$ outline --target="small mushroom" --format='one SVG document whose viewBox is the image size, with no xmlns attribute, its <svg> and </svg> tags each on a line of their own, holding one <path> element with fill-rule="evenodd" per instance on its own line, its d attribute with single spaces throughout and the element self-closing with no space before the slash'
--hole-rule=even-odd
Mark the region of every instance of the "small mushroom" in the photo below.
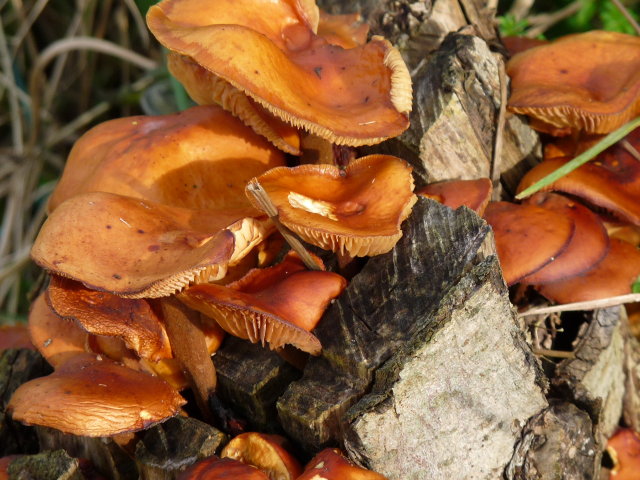
<svg viewBox="0 0 640 480">
<path fill-rule="evenodd" d="M 307 271 L 297 254 L 288 254 L 280 265 L 264 269 L 254 269 L 241 279 L 228 285 L 203 284 L 190 287 L 179 294 L 179 298 L 192 308 L 215 320 L 224 330 L 233 335 L 254 342 L 268 343 L 271 349 L 276 349 L 286 344 L 291 344 L 302 350 L 315 355 L 319 354 L 321 347 L 316 337 L 309 333 L 316 325 L 331 300 L 339 295 L 346 286 L 346 280 L 338 274 L 321 271 Z"/>
<path fill-rule="evenodd" d="M 180 474 L 176 480 L 228 480 L 232 479 L 237 480 L 270 480 L 267 475 L 255 467 L 230 458 L 220 458 L 213 456 L 196 463 Z"/>
<path fill-rule="evenodd" d="M 0 326 L 0 351 L 8 349 L 27 349 L 36 350 L 30 339 L 27 326 L 23 324 L 9 326 L 5 325 Z"/>
<path fill-rule="evenodd" d="M 545 297 L 557 303 L 568 303 L 588 301 L 622 295 L 631 293 L 631 287 L 640 274 L 640 251 L 631 244 L 615 239 L 611 239 L 608 253 L 603 260 L 593 268 L 582 274 L 564 280 L 537 286 L 538 291 Z"/>
<path fill-rule="evenodd" d="M 548 44 L 527 50 L 514 56 L 507 64 L 507 72 L 511 79 L 511 94 L 508 105 L 509 110 L 534 117 L 537 121 L 533 126 L 542 130 L 563 129 L 567 132 L 608 133 L 618 128 L 640 114 L 640 37 L 615 32 L 592 31 L 563 37 Z"/>
<path fill-rule="evenodd" d="M 410 166 L 399 158 L 386 155 L 371 155 L 355 160 L 343 170 L 333 165 L 304 165 L 292 168 L 281 167 L 273 169 L 257 178 L 277 209 L 280 221 L 304 240 L 321 248 L 353 256 L 376 255 L 389 252 L 402 236 L 401 224 L 408 216 L 417 198 L 413 193 L 413 180 Z"/>
<path fill-rule="evenodd" d="M 490 202 L 483 216 L 493 229 L 497 253 L 507 285 L 511 285 L 518 282 L 528 275 L 532 274 L 551 262 L 566 249 L 574 233 L 575 227 L 574 223 L 570 218 L 550 210 L 532 205 L 521 205 L 504 202 Z"/>
<path fill-rule="evenodd" d="M 349 14 L 330 14 L 320 10 L 320 14 L 317 32 L 318 36 L 323 37 L 330 45 L 337 45 L 345 49 L 352 48 L 366 44 L 367 36 L 369 32 L 369 27 L 363 20 L 359 13 Z"/>
<path fill-rule="evenodd" d="M 147 428 L 176 414 L 185 401 L 177 392 L 161 379 L 119 365 L 100 356 L 85 353 L 72 356 L 58 367 L 51 375 L 26 382 L 15 391 L 8 404 L 7 409 L 15 420 L 31 425 L 39 425 L 57 429 L 70 434 L 94 437 L 108 436 Z"/>
<path fill-rule="evenodd" d="M 614 463 L 614 467 L 611 472 L 610 480 L 636 480 L 640 471 L 640 435 L 636 432 L 629 428 L 621 428 L 608 440 L 606 449 Z"/>
<path fill-rule="evenodd" d="M 296 480 L 302 472 L 302 468 L 300 464 L 285 447 L 286 439 L 280 436 L 254 432 L 247 432 L 234 437 L 224 448 L 221 453 L 221 458 L 231 458 L 253 466 L 267 474 L 271 480 Z"/>
<path fill-rule="evenodd" d="M 386 477 L 372 471 L 360 467 L 354 464 L 344 457 L 341 451 L 337 449 L 327 448 L 318 453 L 307 465 L 303 473 L 297 480 L 317 480 L 321 479 L 328 480 L 386 480 Z"/>
<path fill-rule="evenodd" d="M 475 211 L 481 217 L 490 199 L 492 190 L 492 184 L 490 178 L 481 178 L 472 180 L 458 180 L 444 181 L 430 184 L 416 191 L 415 193 L 439 202 L 453 209 L 465 206 Z"/>
<path fill-rule="evenodd" d="M 374 36 L 367 44 L 348 49 L 333 45 L 317 34 L 319 15 L 315 2 L 260 1 L 198 0 L 165 0 L 149 9 L 147 20 L 150 30 L 165 47 L 192 60 L 215 75 L 216 81 L 210 84 L 210 89 L 215 92 L 217 102 L 222 104 L 224 95 L 236 96 L 239 90 L 282 120 L 339 144 L 354 145 L 373 144 L 398 135 L 409 126 L 408 117 L 412 104 L 411 78 L 399 52 L 381 37 Z"/>
<path fill-rule="evenodd" d="M 526 203 L 555 211 L 572 219 L 575 226 L 575 230 L 566 249 L 549 263 L 535 272 L 523 278 L 521 282 L 529 284 L 543 284 L 565 279 L 584 273 L 597 265 L 609 251 L 609 238 L 603 224 L 597 215 L 575 201 L 561 195 L 550 193 L 538 193 L 528 198 Z"/>
</svg>

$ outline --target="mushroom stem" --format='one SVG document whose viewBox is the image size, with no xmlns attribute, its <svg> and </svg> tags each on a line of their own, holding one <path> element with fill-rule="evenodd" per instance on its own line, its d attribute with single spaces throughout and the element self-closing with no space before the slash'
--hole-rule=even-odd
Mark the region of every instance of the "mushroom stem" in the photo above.
<svg viewBox="0 0 640 480">
<path fill-rule="evenodd" d="M 214 393 L 216 388 L 216 371 L 207 348 L 203 332 L 197 327 L 198 314 L 180 302 L 174 297 L 164 297 L 160 301 L 166 329 L 175 358 L 179 361 L 193 389 L 198 406 L 206 419 L 211 419 L 211 414 L 208 400 L 210 395 Z"/>
<path fill-rule="evenodd" d="M 278 217 L 278 211 L 267 193 L 255 177 L 247 184 L 247 189 L 274 223 L 291 248 L 296 251 L 307 268 L 311 270 L 323 270 L 314 260 L 293 232 L 281 223 Z"/>
</svg>

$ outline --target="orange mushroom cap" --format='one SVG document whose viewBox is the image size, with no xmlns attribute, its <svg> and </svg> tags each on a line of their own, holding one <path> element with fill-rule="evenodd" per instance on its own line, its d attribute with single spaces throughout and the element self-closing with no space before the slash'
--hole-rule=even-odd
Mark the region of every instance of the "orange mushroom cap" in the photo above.
<svg viewBox="0 0 640 480">
<path fill-rule="evenodd" d="M 501 40 L 507 51 L 510 56 L 513 56 L 524 51 L 543 45 L 547 44 L 548 40 L 544 40 L 519 36 L 502 36 Z"/>
<path fill-rule="evenodd" d="M 75 321 L 68 319 L 63 319 L 54 312 L 45 300 L 46 294 L 42 292 L 32 304 L 28 319 L 29 333 L 33 343 L 40 353 L 54 368 L 73 356 L 88 351 L 88 334 Z"/>
<path fill-rule="evenodd" d="M 27 349 L 36 350 L 32 342 L 31 342 L 27 325 L 23 324 L 17 324 L 19 325 L 8 326 L 6 325 L 0 326 L 0 351 L 8 349 Z"/>
<path fill-rule="evenodd" d="M 399 158 L 386 155 L 372 155 L 355 160 L 343 170 L 333 165 L 304 165 L 292 168 L 281 167 L 270 170 L 257 179 L 277 208 L 280 221 L 304 240 L 325 249 L 353 256 L 376 255 L 389 252 L 402 236 L 401 224 L 408 216 L 417 198 L 413 193 L 413 180 L 410 166 Z"/>
<path fill-rule="evenodd" d="M 471 180 L 454 180 L 435 183 L 425 186 L 414 193 L 437 201 L 453 209 L 465 206 L 475 211 L 478 215 L 482 215 L 490 199 L 492 191 L 492 184 L 490 178 L 482 178 Z"/>
<path fill-rule="evenodd" d="M 640 275 L 640 251 L 631 244 L 615 239 L 611 239 L 609 252 L 602 261 L 593 268 L 582 274 L 564 280 L 537 286 L 538 291 L 545 297 L 559 304 L 587 301 L 627 294 L 631 293 L 631 287 L 633 283 Z"/>
<path fill-rule="evenodd" d="M 148 10 L 147 21 L 149 27 L 158 40 L 169 49 L 190 58 L 232 87 L 243 92 L 272 113 L 289 123 L 340 144 L 356 145 L 373 144 L 398 135 L 408 127 L 412 100 L 410 75 L 398 51 L 381 37 L 375 37 L 365 45 L 347 49 L 329 43 L 317 34 L 318 10 L 313 2 L 226 0 L 165 0 Z M 225 93 L 225 87 L 217 84 L 211 87 Z"/>
<path fill-rule="evenodd" d="M 302 472 L 302 466 L 285 447 L 286 439 L 280 436 L 254 432 L 247 432 L 234 437 L 224 448 L 221 453 L 221 458 L 231 458 L 253 466 L 264 472 L 273 480 L 295 480 Z"/>
<path fill-rule="evenodd" d="M 502 269 L 505 281 L 509 285 L 516 283 L 525 277 L 537 271 L 549 263 L 566 249 L 575 230 L 575 225 L 571 219 L 553 211 L 532 205 L 521 205 L 504 202 L 490 202 L 483 216 L 493 229 L 497 253 Z"/>
<path fill-rule="evenodd" d="M 241 279 L 226 286 L 207 284 L 196 285 L 185 290 L 179 295 L 180 299 L 192 308 L 215 319 L 225 331 L 233 335 L 254 342 L 268 343 L 272 349 L 278 348 L 287 343 L 315 355 L 319 354 L 321 347 L 318 339 L 308 332 L 314 328 L 331 300 L 339 295 L 346 286 L 346 280 L 338 274 L 322 271 L 308 271 L 297 255 L 289 253 L 279 265 L 264 269 L 254 269 Z"/>
<path fill-rule="evenodd" d="M 514 56 L 507 64 L 507 72 L 511 78 L 511 95 L 508 106 L 511 111 L 532 116 L 539 121 L 556 128 L 563 128 L 590 133 L 607 133 L 616 129 L 640 114 L 640 37 L 613 32 L 593 31 L 564 37 L 545 45 L 530 49 Z"/>
<path fill-rule="evenodd" d="M 147 300 L 143 299 L 128 299 L 108 293 L 88 289 L 78 282 L 54 275 L 47 290 L 48 303 L 55 312 L 62 317 L 73 319 L 88 332 L 94 335 L 115 336 L 122 338 L 126 346 L 137 353 L 140 357 L 155 361 L 173 356 L 166 331 L 162 322 Z"/>
<path fill-rule="evenodd" d="M 88 131 L 74 145 L 60 181 L 50 199 L 49 208 L 51 212 L 66 199 L 84 192 L 108 192 L 178 207 L 206 210 L 242 209 L 250 206 L 242 194 L 246 181 L 276 166 L 284 165 L 283 154 L 268 144 L 265 140 L 220 107 L 193 107 L 177 114 L 158 116 L 139 116 L 116 119 L 101 124 Z"/>
<path fill-rule="evenodd" d="M 386 477 L 370 470 L 365 469 L 354 464 L 344 457 L 338 449 L 327 448 L 318 453 L 307 465 L 303 473 L 297 480 L 317 480 L 321 479 L 328 480 L 386 480 Z"/>
<path fill-rule="evenodd" d="M 564 176 L 545 189 L 559 191 L 580 197 L 589 203 L 605 209 L 617 217 L 640 226 L 640 162 L 622 147 L 615 144 L 593 160 Z M 527 173 L 522 179 L 518 187 L 518 192 L 522 191 L 537 181 L 566 163 L 570 159 L 557 157 L 552 159 L 543 161 Z M 640 147 L 640 127 L 627 136 L 627 140 L 633 145 Z"/>
<path fill-rule="evenodd" d="M 245 464 L 239 461 L 228 458 L 221 459 L 215 456 L 213 456 L 196 463 L 180 474 L 176 479 L 181 480 L 269 480 L 269 477 L 263 472 L 253 466 Z"/>
<path fill-rule="evenodd" d="M 614 467 L 611 473 L 610 480 L 636 480 L 640 471 L 640 435 L 636 432 L 629 428 L 620 429 L 608 440 L 606 448 L 614 463 Z"/>
<path fill-rule="evenodd" d="M 369 29 L 369 25 L 365 23 L 359 13 L 349 14 L 330 14 L 320 10 L 319 22 L 317 32 L 318 36 L 322 37 L 330 44 L 339 46 L 345 49 L 349 49 L 366 44 Z"/>
<path fill-rule="evenodd" d="M 12 396 L 7 407 L 14 419 L 23 423 L 51 427 L 70 434 L 95 437 L 112 435 L 144 429 L 175 415 L 186 401 L 163 380 L 119 365 L 104 358 L 87 353 L 75 355 L 59 366 L 52 375 L 32 380 L 20 386 Z"/>
<path fill-rule="evenodd" d="M 243 217 L 246 212 L 194 210 L 168 206 L 107 193 L 96 192 L 78 195 L 61 204 L 45 222 L 32 248 L 32 257 L 36 263 L 53 273 L 82 282 L 89 288 L 134 298 L 167 296 L 195 281 L 221 278 L 226 272 L 227 265 L 236 263 L 273 230 L 269 222 Z"/>
<path fill-rule="evenodd" d="M 573 220 L 575 227 L 575 231 L 566 249 L 548 264 L 535 272 L 525 277 L 520 281 L 530 284 L 540 284 L 552 282 L 578 275 L 583 273 L 597 265 L 609 251 L 609 238 L 603 224 L 597 215 L 578 203 L 564 196 L 551 193 L 538 193 L 527 199 L 526 204 L 536 205 L 565 215 Z"/>
</svg>

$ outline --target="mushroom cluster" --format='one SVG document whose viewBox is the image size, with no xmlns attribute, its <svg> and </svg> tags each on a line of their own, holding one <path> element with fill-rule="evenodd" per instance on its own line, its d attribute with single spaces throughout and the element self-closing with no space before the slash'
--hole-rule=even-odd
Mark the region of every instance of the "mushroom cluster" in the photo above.
<svg viewBox="0 0 640 480">
<path fill-rule="evenodd" d="M 609 148 L 590 161 L 519 204 L 499 202 L 489 204 L 484 216 L 494 229 L 496 245 L 506 282 L 532 285 L 545 297 L 557 303 L 569 303 L 593 300 L 631 293 L 631 287 L 640 274 L 640 257 L 636 233 L 640 223 L 640 153 L 640 129 L 636 129 L 623 140 Z M 639 73 L 640 41 L 638 37 L 610 32 L 595 31 L 570 36 L 553 41 L 517 47 L 521 52 L 514 55 L 507 65 L 512 91 L 508 107 L 510 111 L 530 115 L 532 128 L 560 138 L 546 145 L 543 161 L 524 176 L 517 190 L 521 192 L 595 144 L 604 136 L 640 114 L 640 77 Z"/>
<path fill-rule="evenodd" d="M 288 344 L 315 356 L 323 348 L 312 332 L 330 302 L 346 288 L 346 279 L 326 270 L 321 259 L 305 251 L 283 254 L 280 234 L 296 237 L 345 257 L 376 255 L 390 251 L 402 235 L 401 226 L 416 200 L 410 166 L 401 159 L 386 155 L 371 155 L 344 165 L 286 165 L 305 152 L 299 128 L 331 145 L 355 146 L 376 143 L 406 130 L 412 101 L 410 76 L 398 51 L 380 36 L 366 42 L 368 28 L 355 16 L 333 16 L 321 13 L 313 1 L 261 0 L 164 0 L 149 10 L 148 27 L 170 51 L 170 69 L 200 106 L 172 115 L 121 118 L 98 125 L 81 137 L 72 149 L 62 177 L 48 204 L 48 217 L 33 246 L 32 259 L 50 274 L 50 283 L 31 308 L 28 328 L 32 343 L 55 369 L 51 375 L 24 383 L 14 394 L 7 407 L 14 419 L 82 436 L 109 436 L 143 429 L 177 414 L 186 401 L 178 392 L 190 386 L 206 420 L 209 413 L 209 398 L 215 391 L 215 370 L 211 359 L 226 333 L 279 350 Z M 253 195 L 251 186 L 259 186 L 271 208 L 267 208 Z"/>
</svg>

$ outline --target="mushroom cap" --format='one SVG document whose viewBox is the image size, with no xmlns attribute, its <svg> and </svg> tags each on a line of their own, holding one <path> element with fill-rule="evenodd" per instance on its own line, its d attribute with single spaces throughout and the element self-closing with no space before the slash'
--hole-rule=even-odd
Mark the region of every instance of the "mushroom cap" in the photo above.
<svg viewBox="0 0 640 480">
<path fill-rule="evenodd" d="M 285 449 L 286 439 L 280 436 L 254 432 L 247 432 L 234 437 L 224 448 L 221 453 L 221 458 L 231 458 L 253 466 L 266 473 L 271 478 L 276 478 L 280 480 L 296 480 L 302 472 L 302 465 Z"/>
<path fill-rule="evenodd" d="M 522 52 L 548 43 L 548 41 L 534 38 L 530 38 L 521 36 L 502 36 L 501 40 L 509 55 L 512 56 Z"/>
<path fill-rule="evenodd" d="M 0 351 L 8 349 L 26 349 L 37 350 L 31 341 L 27 325 L 23 324 L 11 325 L 13 326 L 5 325 L 0 326 Z"/>
<path fill-rule="evenodd" d="M 597 265 L 609 251 L 609 238 L 602 222 L 596 214 L 577 202 L 561 195 L 550 193 L 538 193 L 527 199 L 526 203 L 555 211 L 572 219 L 575 226 L 575 231 L 566 249 L 548 264 L 535 272 L 523 278 L 521 282 L 529 284 L 540 284 L 553 282 L 583 273 Z"/>
<path fill-rule="evenodd" d="M 458 180 L 444 181 L 428 185 L 416 191 L 415 193 L 437 201 L 453 209 L 465 206 L 475 211 L 481 217 L 490 199 L 492 191 L 492 184 L 490 178 L 481 178 L 472 180 Z"/>
<path fill-rule="evenodd" d="M 283 154 L 227 112 L 215 106 L 193 108 L 171 115 L 126 117 L 102 123 L 85 133 L 74 145 L 61 178 L 49 201 L 49 210 L 52 211 L 66 199 L 84 192 L 108 192 L 178 207 L 211 210 L 246 208 L 250 206 L 242 194 L 246 181 L 268 169 L 285 164 Z"/>
<path fill-rule="evenodd" d="M 87 353 L 73 356 L 58 367 L 51 375 L 32 380 L 20 386 L 12 396 L 7 407 L 15 420 L 28 424 L 51 427 L 70 434 L 94 437 L 107 436 L 144 429 L 175 415 L 185 401 L 177 392 L 161 379 L 124 367 L 101 357 Z"/>
<path fill-rule="evenodd" d="M 96 192 L 77 195 L 58 206 L 43 226 L 32 249 L 32 257 L 36 263 L 53 273 L 81 282 L 91 289 L 105 291 L 132 298 L 167 296 L 195 281 L 221 278 L 226 272 L 227 265 L 236 263 L 273 230 L 269 222 L 243 217 L 246 211 L 200 211 L 168 206 L 107 193 Z"/>
<path fill-rule="evenodd" d="M 230 458 L 225 458 L 221 459 L 215 456 L 212 456 L 196 463 L 180 474 L 176 480 L 269 480 L 269 477 L 263 472 L 252 466 Z"/>
<path fill-rule="evenodd" d="M 320 37 L 324 38 L 329 44 L 339 46 L 345 49 L 349 49 L 366 44 L 369 29 L 369 25 L 363 21 L 362 17 L 359 13 L 347 14 L 330 14 L 321 10 L 317 33 Z"/>
<path fill-rule="evenodd" d="M 315 355 L 319 354 L 321 347 L 317 338 L 310 333 L 322 316 L 330 301 L 339 295 L 346 286 L 346 280 L 338 274 L 322 271 L 308 271 L 297 255 L 289 253 L 279 265 L 264 269 L 254 269 L 241 279 L 226 286 L 211 284 L 194 285 L 180 293 L 179 298 L 190 307 L 216 320 L 224 330 L 233 335 L 254 342 L 269 343 L 270 348 L 274 349 L 289 344 Z"/>
<path fill-rule="evenodd" d="M 375 472 L 360 467 L 354 464 L 344 457 L 340 450 L 333 448 L 327 448 L 318 453 L 307 465 L 303 473 L 297 480 L 316 480 L 320 479 L 329 480 L 385 480 L 387 478 Z"/>
<path fill-rule="evenodd" d="M 617 217 L 636 225 L 640 225 L 640 162 L 636 159 L 620 145 L 614 145 L 593 160 L 585 164 L 561 178 L 544 189 L 559 191 L 580 197 L 589 203 L 605 209 Z M 536 182 L 565 164 L 570 158 L 556 157 L 542 162 L 528 172 L 522 179 L 518 187 L 519 192 Z M 627 140 L 633 145 L 640 149 L 640 127 L 627 136 Z"/>
<path fill-rule="evenodd" d="M 631 244 L 615 239 L 611 239 L 608 253 L 603 260 L 593 268 L 582 274 L 560 281 L 537 286 L 538 291 L 545 297 L 559 304 L 587 301 L 627 294 L 631 293 L 631 286 L 640 274 L 640 251 Z"/>
<path fill-rule="evenodd" d="M 588 133 L 609 133 L 640 114 L 640 37 L 613 32 L 592 31 L 563 37 L 546 45 L 530 49 L 514 56 L 507 64 L 507 72 L 511 79 L 511 95 L 508 106 L 511 111 L 531 116 L 553 127 L 584 131 Z"/>
<path fill-rule="evenodd" d="M 147 21 L 149 27 L 158 40 L 169 49 L 186 56 L 247 95 L 275 115 L 289 123 L 340 144 L 356 145 L 373 144 L 398 135 L 409 126 L 408 114 L 411 109 L 412 99 L 410 75 L 398 51 L 381 37 L 373 37 L 368 44 L 349 49 L 330 44 L 317 34 L 317 21 L 309 21 L 309 8 L 300 8 L 303 2 L 230 0 L 165 0 L 148 10 Z"/>
<path fill-rule="evenodd" d="M 61 317 L 75 320 L 80 326 L 93 335 L 114 336 L 121 338 L 127 347 L 137 353 L 140 357 L 155 361 L 172 357 L 171 346 L 164 326 L 157 314 L 147 300 L 123 298 L 109 293 L 88 289 L 78 282 L 58 276 L 53 276 L 47 291 L 47 300 L 52 309 Z"/>
<path fill-rule="evenodd" d="M 532 205 L 521 205 L 504 202 L 490 202 L 483 217 L 493 228 L 497 253 L 502 269 L 505 281 L 509 285 L 516 283 L 525 277 L 537 271 L 549 263 L 566 249 L 574 233 L 575 226 L 571 218 L 547 209 Z"/>
<path fill-rule="evenodd" d="M 610 478 L 617 480 L 633 480 L 637 479 L 640 468 L 640 434 L 629 428 L 621 428 L 608 440 L 606 449 L 614 463 Z"/>
<path fill-rule="evenodd" d="M 304 165 L 292 168 L 281 167 L 270 170 L 257 179 L 277 208 L 280 221 L 304 240 L 321 248 L 355 256 L 377 255 L 390 251 L 402 235 L 401 224 L 408 216 L 417 198 L 413 193 L 413 180 L 410 166 L 399 158 L 387 155 L 371 155 L 355 160 L 343 170 L 333 165 Z"/>
<path fill-rule="evenodd" d="M 28 319 L 29 333 L 33 343 L 42 356 L 55 368 L 71 357 L 88 351 L 88 334 L 74 320 L 64 319 L 57 315 L 46 302 L 46 293 L 41 293 L 32 304 Z"/>
</svg>

